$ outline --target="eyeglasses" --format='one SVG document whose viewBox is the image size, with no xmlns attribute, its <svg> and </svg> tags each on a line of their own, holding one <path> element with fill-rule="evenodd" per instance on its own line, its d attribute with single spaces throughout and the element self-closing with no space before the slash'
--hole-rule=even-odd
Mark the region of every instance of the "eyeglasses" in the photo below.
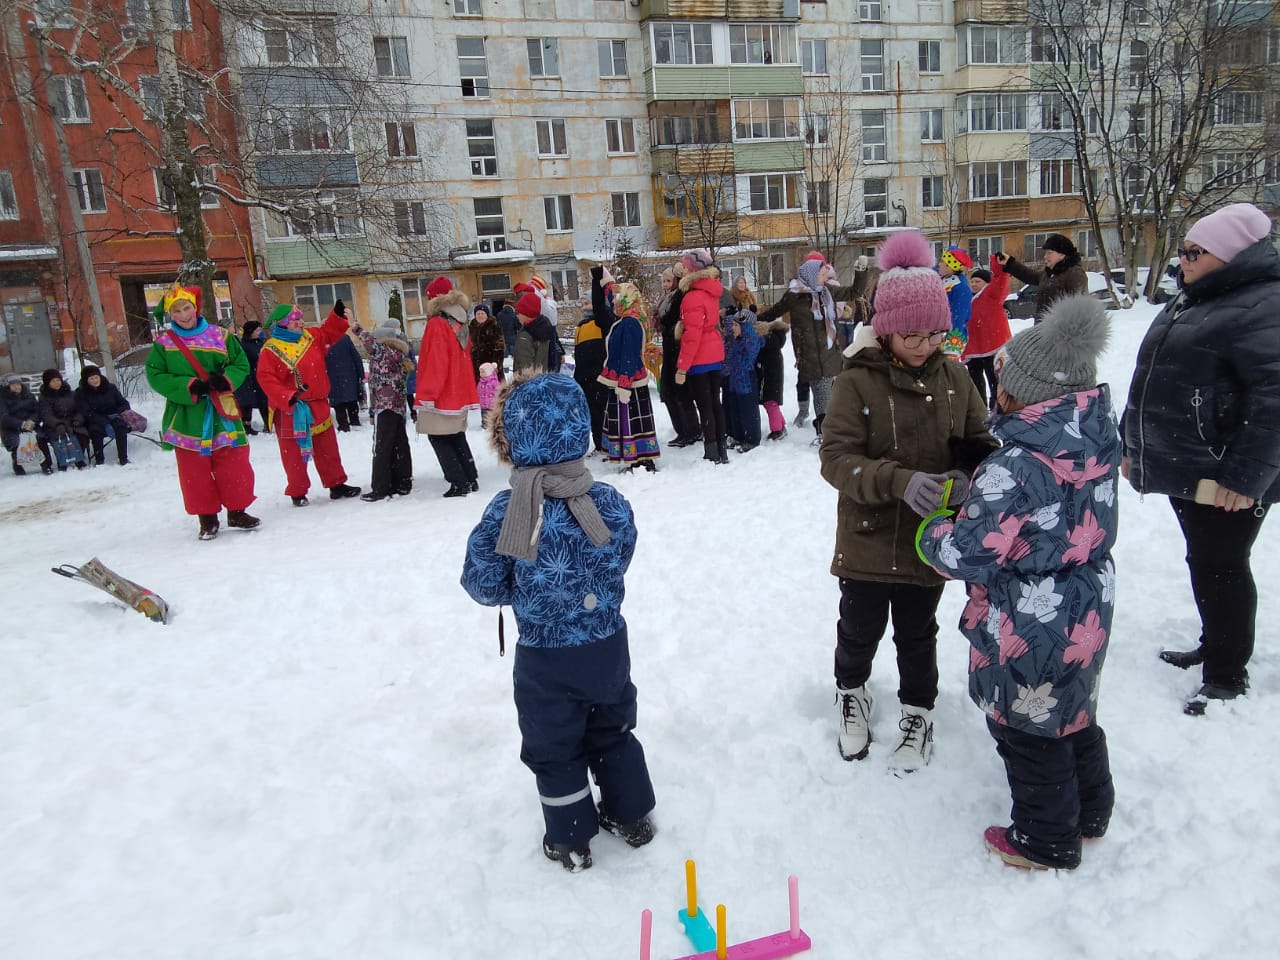
<svg viewBox="0 0 1280 960">
<path fill-rule="evenodd" d="M 1195 262 L 1205 251 L 1199 248 L 1177 248 L 1177 255 L 1181 258 L 1185 259 L 1189 262 Z"/>
<path fill-rule="evenodd" d="M 919 348 L 927 343 L 932 346 L 936 346 L 941 344 L 947 335 L 947 331 L 936 331 L 931 333 L 919 334 L 900 334 L 904 345 L 908 349 L 914 350 Z"/>
</svg>

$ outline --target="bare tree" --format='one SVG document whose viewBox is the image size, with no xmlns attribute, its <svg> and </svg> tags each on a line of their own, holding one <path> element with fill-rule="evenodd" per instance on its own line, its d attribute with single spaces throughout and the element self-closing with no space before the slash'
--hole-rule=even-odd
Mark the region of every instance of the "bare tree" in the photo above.
<svg viewBox="0 0 1280 960">
<path fill-rule="evenodd" d="M 834 263 L 836 247 L 845 240 L 851 228 L 860 229 L 862 225 L 851 220 L 860 215 L 856 198 L 864 164 L 861 111 L 855 108 L 858 101 L 856 75 L 842 60 L 832 65 L 827 75 L 814 79 L 804 98 L 805 180 L 805 227 L 810 245 Z"/>
</svg>

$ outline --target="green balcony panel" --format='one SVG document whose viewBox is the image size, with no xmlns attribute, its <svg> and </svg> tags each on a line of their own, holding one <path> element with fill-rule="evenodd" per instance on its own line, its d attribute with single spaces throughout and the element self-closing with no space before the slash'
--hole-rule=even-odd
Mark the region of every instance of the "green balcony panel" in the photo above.
<svg viewBox="0 0 1280 960">
<path fill-rule="evenodd" d="M 801 169 L 804 165 L 804 146 L 802 141 L 773 141 L 761 143 L 734 143 L 734 167 L 737 172 L 769 172 Z"/>
<path fill-rule="evenodd" d="M 368 272 L 371 261 L 369 244 L 366 238 L 325 239 L 314 243 L 305 239 L 273 240 L 265 244 L 268 273 L 273 278 L 326 275 L 338 272 Z"/>
</svg>

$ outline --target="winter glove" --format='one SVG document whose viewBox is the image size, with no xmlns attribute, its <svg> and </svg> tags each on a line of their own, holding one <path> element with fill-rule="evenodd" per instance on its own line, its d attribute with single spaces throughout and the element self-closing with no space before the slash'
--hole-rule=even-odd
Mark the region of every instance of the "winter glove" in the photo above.
<svg viewBox="0 0 1280 960">
<path fill-rule="evenodd" d="M 333 313 L 338 316 L 345 319 L 346 317 L 346 309 L 344 301 L 341 299 L 337 299 L 333 307 Z"/>
<path fill-rule="evenodd" d="M 868 269 L 869 263 L 868 257 L 865 254 L 858 257 L 855 262 L 855 272 L 864 272 Z"/>
<path fill-rule="evenodd" d="M 925 473 L 920 470 L 911 475 L 903 496 L 904 502 L 914 511 L 922 517 L 928 516 L 940 507 L 943 491 L 943 485 L 948 478 L 942 475 Z"/>
<path fill-rule="evenodd" d="M 678 371 L 675 375 L 675 383 L 679 385 L 685 384 L 687 377 L 687 373 L 684 371 Z"/>
<path fill-rule="evenodd" d="M 188 388 L 192 396 L 197 398 L 205 396 L 209 393 L 210 385 L 204 380 L 197 378 L 193 378 L 189 383 Z"/>
<path fill-rule="evenodd" d="M 208 381 L 210 389 L 217 391 L 224 391 L 232 389 L 231 383 L 223 373 L 218 372 L 210 375 Z"/>
<path fill-rule="evenodd" d="M 944 475 L 953 481 L 947 504 L 950 509 L 955 509 L 966 500 L 971 486 L 970 474 L 961 470 L 951 470 Z"/>
</svg>

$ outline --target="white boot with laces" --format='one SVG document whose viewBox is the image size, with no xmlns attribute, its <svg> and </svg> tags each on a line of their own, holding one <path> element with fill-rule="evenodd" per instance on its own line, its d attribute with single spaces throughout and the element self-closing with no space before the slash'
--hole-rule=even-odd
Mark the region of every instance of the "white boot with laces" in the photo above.
<svg viewBox="0 0 1280 960">
<path fill-rule="evenodd" d="M 847 761 L 860 760 L 867 756 L 871 739 L 869 716 L 873 700 L 864 685 L 853 689 L 844 689 L 837 687 L 837 705 L 840 711 L 840 721 L 838 741 L 842 758 Z"/>
<path fill-rule="evenodd" d="M 901 776 L 915 771 L 928 764 L 933 748 L 933 722 L 931 717 L 932 711 L 918 707 L 904 704 L 899 725 L 903 737 L 890 756 L 889 767 L 896 776 Z"/>
</svg>

